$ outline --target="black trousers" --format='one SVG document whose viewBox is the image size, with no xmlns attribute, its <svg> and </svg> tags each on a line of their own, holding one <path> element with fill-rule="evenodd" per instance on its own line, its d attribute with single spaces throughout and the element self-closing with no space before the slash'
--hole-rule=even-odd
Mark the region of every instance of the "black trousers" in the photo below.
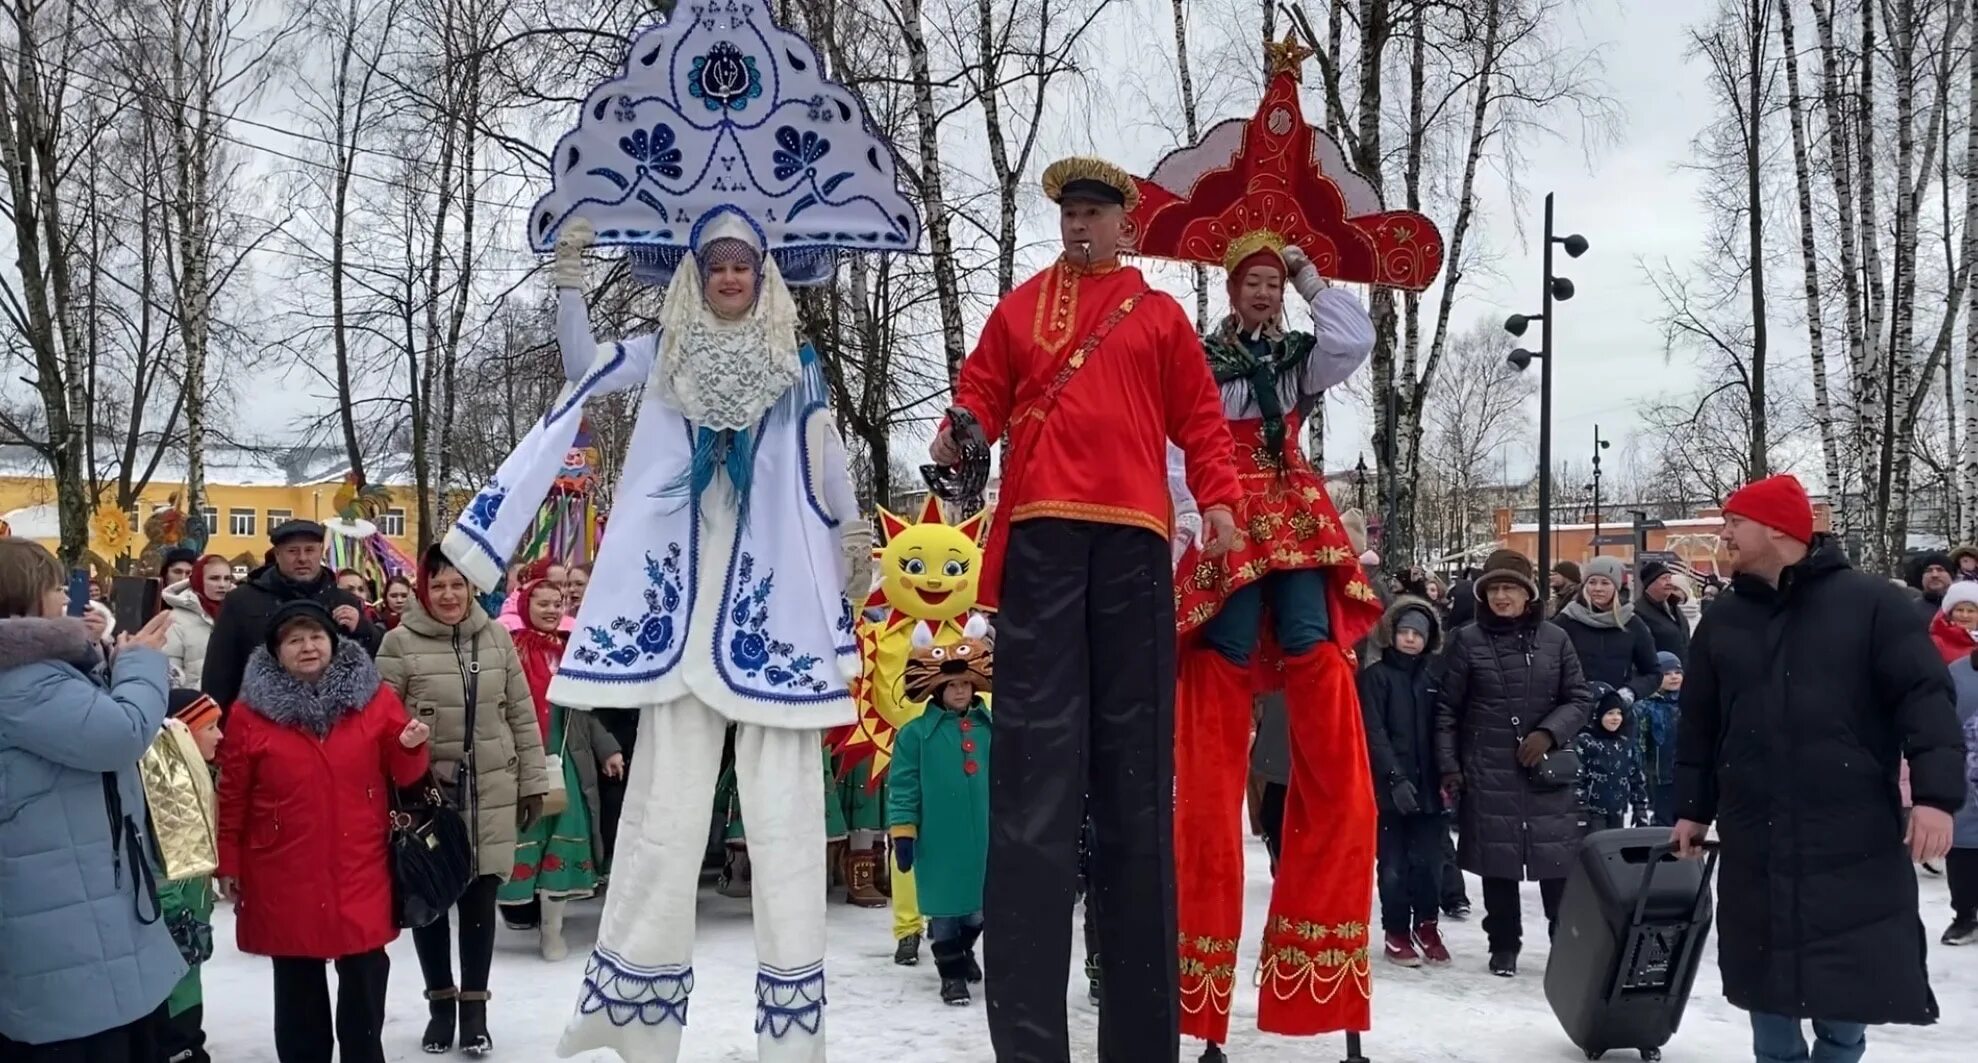
<svg viewBox="0 0 1978 1063">
<path fill-rule="evenodd" d="M 1071 520 L 1037 519 L 1014 524 L 1010 532 L 997 634 L 1000 682 L 996 694 L 996 749 L 991 765 L 990 847 L 985 889 L 987 1017 L 996 1063 L 1063 1063 L 1070 1059 L 1065 978 L 1071 961 L 1070 923 L 1077 881 L 1081 816 L 1091 818 L 1090 896 L 1099 942 L 1101 999 L 1097 1059 L 1103 1063 L 1173 1063 L 1179 1055 L 1177 924 L 1172 844 L 1174 629 L 1171 557 L 1166 539 L 1143 529 Z"/>
<path fill-rule="evenodd" d="M 210 1057 L 204 1049 L 206 1037 L 203 1027 L 203 1005 L 194 1005 L 177 1015 L 169 1016 L 160 1027 L 160 1039 L 161 1057 L 165 1063 L 210 1063 Z"/>
<path fill-rule="evenodd" d="M 1442 868 L 1442 842 L 1438 834 L 1446 835 L 1443 818 L 1434 814 L 1401 815 L 1383 810 L 1380 814 L 1377 847 L 1377 880 L 1381 909 L 1381 921 L 1383 932 L 1407 934 L 1418 924 L 1438 921 Z"/>
<path fill-rule="evenodd" d="M 275 1046 L 279 1063 L 331 1063 L 333 1057 L 344 1063 L 385 1063 L 382 1039 L 390 962 L 384 949 L 335 959 L 338 983 L 333 1020 L 326 966 L 322 959 L 276 958 L 273 963 Z"/>
<path fill-rule="evenodd" d="M 1449 828 L 1449 823 L 1442 824 L 1440 843 L 1443 856 L 1440 896 L 1441 905 L 1446 909 L 1470 907 L 1465 880 L 1457 861 L 1455 836 Z"/>
<path fill-rule="evenodd" d="M 1271 862 L 1272 873 L 1274 878 L 1281 858 L 1285 804 L 1288 791 L 1287 785 L 1267 781 L 1263 788 L 1258 807 L 1264 839 Z"/>
<path fill-rule="evenodd" d="M 8 1063 L 152 1063 L 160 1058 L 159 1028 L 168 1015 L 162 1003 L 156 1011 L 132 1023 L 76 1039 L 33 1045 L 15 1042 L 0 1035 L 0 1059 Z"/>
<path fill-rule="evenodd" d="M 1485 913 L 1483 924 L 1490 952 L 1509 951 L 1514 953 L 1520 950 L 1522 942 L 1522 917 L 1519 879 L 1485 877 L 1481 880 Z M 1538 880 L 1543 910 L 1548 922 L 1548 934 L 1556 932 L 1559 909 L 1566 882 L 1564 877 Z"/>
<path fill-rule="evenodd" d="M 1978 848 L 1952 848 L 1947 855 L 1945 871 L 1948 879 L 1954 918 L 1959 919 L 1978 919 Z"/>
<path fill-rule="evenodd" d="M 482 876 L 474 879 L 455 907 L 460 918 L 459 942 L 461 966 L 460 980 L 456 986 L 452 971 L 453 936 L 449 917 L 444 914 L 432 924 L 413 930 L 414 944 L 427 990 L 455 988 L 467 991 L 485 991 L 488 985 L 496 934 L 496 900 L 499 881 L 495 876 Z"/>
</svg>

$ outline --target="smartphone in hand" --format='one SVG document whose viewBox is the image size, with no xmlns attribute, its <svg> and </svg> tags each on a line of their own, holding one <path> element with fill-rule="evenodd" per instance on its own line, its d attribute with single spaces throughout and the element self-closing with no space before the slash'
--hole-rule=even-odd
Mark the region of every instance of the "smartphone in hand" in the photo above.
<svg viewBox="0 0 1978 1063">
<path fill-rule="evenodd" d="M 81 617 L 86 614 L 90 598 L 90 579 L 86 569 L 74 569 L 70 572 L 67 587 L 67 614 L 72 617 Z"/>
<path fill-rule="evenodd" d="M 118 576 L 113 579 L 112 604 L 118 631 L 136 633 L 162 609 L 160 580 L 153 578 Z"/>
</svg>

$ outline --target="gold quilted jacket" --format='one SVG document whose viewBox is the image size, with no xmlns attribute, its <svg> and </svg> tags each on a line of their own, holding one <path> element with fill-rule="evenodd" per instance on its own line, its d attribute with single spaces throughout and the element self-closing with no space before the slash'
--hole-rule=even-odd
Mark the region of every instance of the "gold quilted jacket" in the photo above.
<svg viewBox="0 0 1978 1063">
<path fill-rule="evenodd" d="M 218 868 L 215 820 L 215 796 L 211 775 L 189 730 L 179 720 L 169 718 L 139 764 L 152 827 L 163 862 L 162 870 L 167 881 L 180 881 L 214 873 Z"/>
</svg>

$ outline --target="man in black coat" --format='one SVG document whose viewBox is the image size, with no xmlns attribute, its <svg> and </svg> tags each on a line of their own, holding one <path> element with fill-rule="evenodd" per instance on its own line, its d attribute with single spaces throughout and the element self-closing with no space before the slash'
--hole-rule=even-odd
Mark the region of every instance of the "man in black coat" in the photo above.
<svg viewBox="0 0 1978 1063">
<path fill-rule="evenodd" d="M 314 600 L 328 610 L 344 635 L 356 639 L 375 657 L 384 636 L 383 628 L 365 619 L 359 600 L 336 586 L 334 572 L 323 564 L 325 530 L 319 523 L 293 519 L 278 526 L 271 531 L 273 562 L 253 572 L 225 598 L 210 636 L 201 681 L 202 690 L 229 710 L 236 697 L 250 654 L 264 643 L 269 621 L 281 606 L 291 601 Z"/>
<path fill-rule="evenodd" d="M 1640 574 L 1641 599 L 1636 603 L 1636 613 L 1648 628 L 1656 651 L 1670 653 L 1680 661 L 1687 661 L 1691 636 L 1688 620 L 1680 608 L 1676 575 L 1666 564 L 1658 560 L 1652 560 L 1642 566 Z"/>
<path fill-rule="evenodd" d="M 1944 594 L 1954 581 L 1955 564 L 1947 554 L 1940 552 L 1925 552 L 1911 557 L 1905 564 L 1906 581 L 1915 593 L 1912 606 L 1919 616 L 1926 629 L 1940 610 Z"/>
<path fill-rule="evenodd" d="M 1832 538 L 1814 535 L 1811 506 L 1796 478 L 1778 475 L 1742 488 L 1726 501 L 1723 539 L 1734 576 L 1732 589 L 1707 613 L 1692 641 L 1681 702 L 1673 844 L 1694 856 L 1714 820 L 1721 840 L 1718 923 L 1723 990 L 1732 1004 L 1751 1012 L 1758 1059 L 1807 1059 L 1800 1021 L 1812 1019 L 1818 1059 L 1859 1060 L 1868 1025 L 1934 1023 L 1939 1011 L 1929 984 L 1914 862 L 1940 858 L 1951 846 L 1952 814 L 1965 799 L 1963 749 L 1949 676 L 1904 592 L 1885 580 L 1853 570 Z M 1897 778 L 1906 756 L 1915 808 L 1905 829 Z"/>
</svg>

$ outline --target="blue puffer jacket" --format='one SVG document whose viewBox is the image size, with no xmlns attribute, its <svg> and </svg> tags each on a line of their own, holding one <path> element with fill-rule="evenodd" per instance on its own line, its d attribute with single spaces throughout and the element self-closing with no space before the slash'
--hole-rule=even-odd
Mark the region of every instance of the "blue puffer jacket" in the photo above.
<svg viewBox="0 0 1978 1063">
<path fill-rule="evenodd" d="M 0 1036 L 33 1045 L 80 1038 L 134 1022 L 157 1009 L 186 970 L 159 911 L 148 851 L 146 807 L 136 764 L 159 730 L 166 712 L 167 662 L 159 652 L 131 648 L 117 654 L 107 691 L 90 677 L 96 654 L 79 620 L 0 619 Z"/>
<path fill-rule="evenodd" d="M 1956 688 L 1956 712 L 1967 742 L 1967 769 L 1968 773 L 1973 762 L 1970 758 L 1978 757 L 1978 749 L 1972 746 L 1972 734 L 1978 720 L 1978 668 L 1974 668 L 1972 655 L 1966 655 L 1947 666 Z M 1967 791 L 1966 801 L 1954 817 L 1954 848 L 1978 848 L 1978 787 Z"/>
</svg>

